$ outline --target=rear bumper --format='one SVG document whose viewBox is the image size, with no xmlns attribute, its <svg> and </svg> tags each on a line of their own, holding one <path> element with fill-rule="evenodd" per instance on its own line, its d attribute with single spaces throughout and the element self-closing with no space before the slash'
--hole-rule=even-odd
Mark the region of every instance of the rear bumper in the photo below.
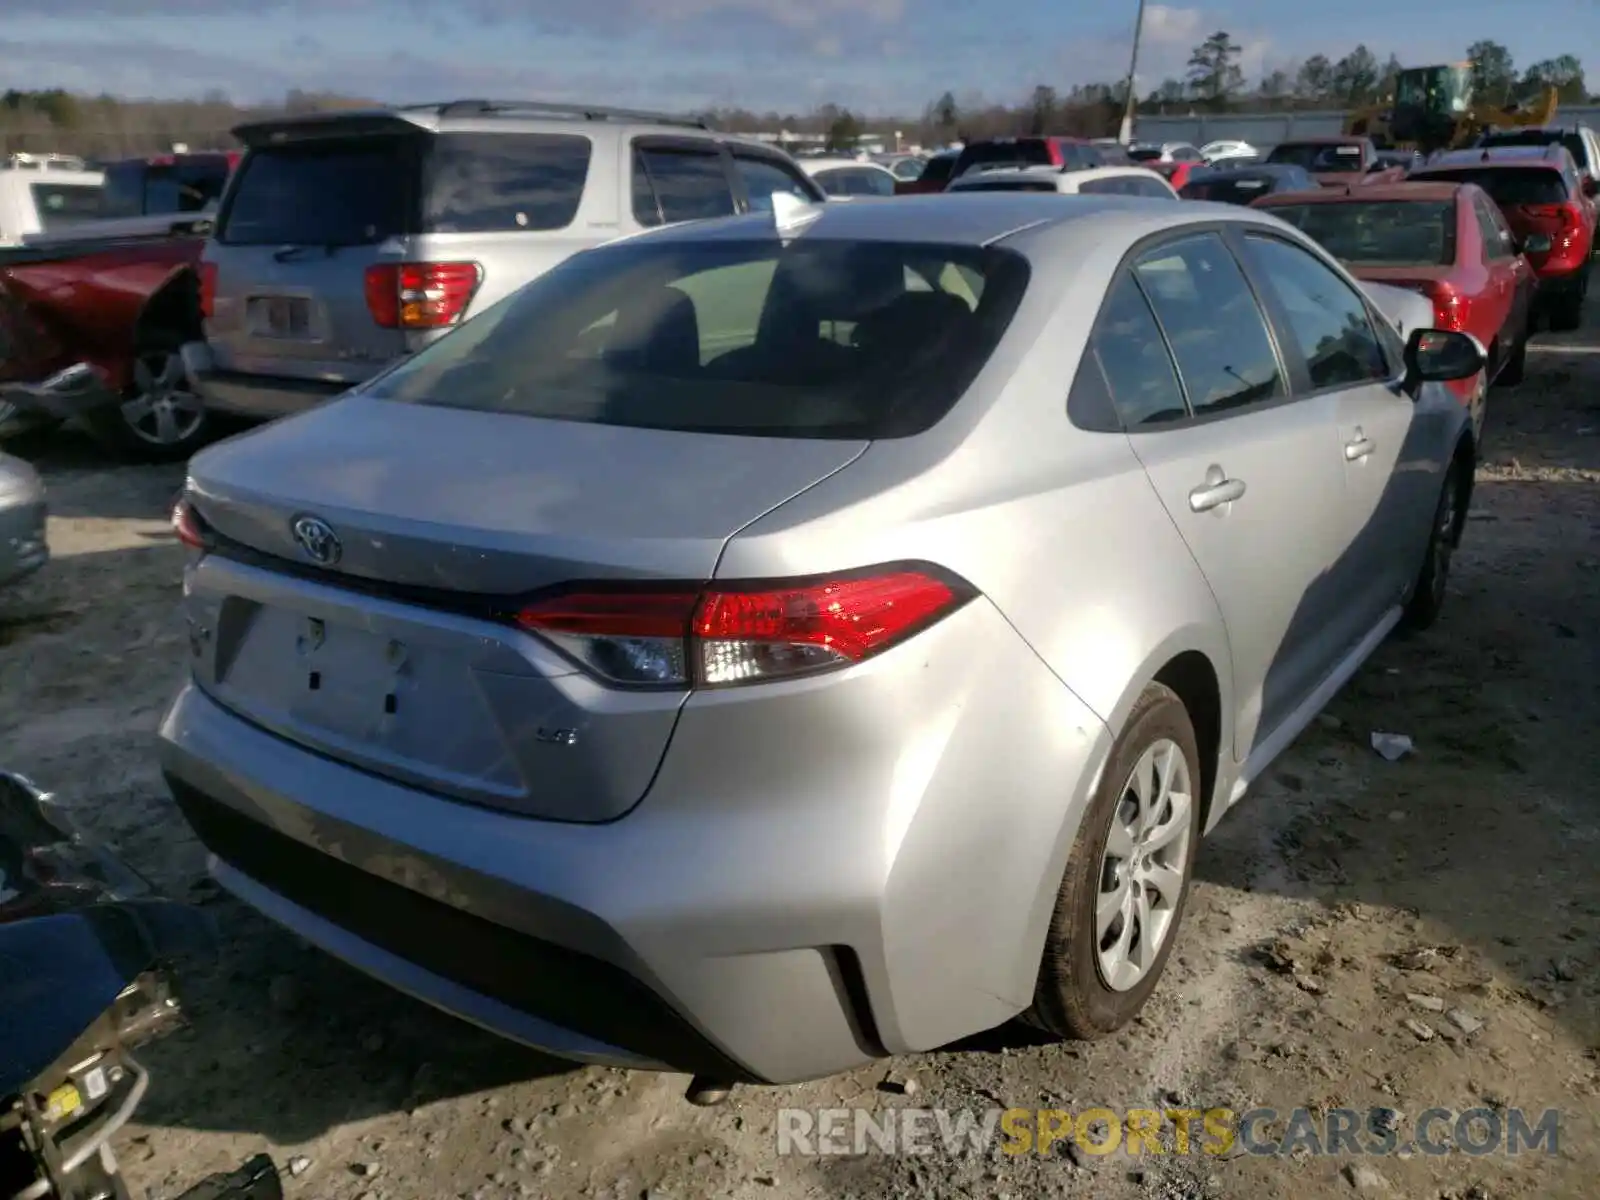
<svg viewBox="0 0 1600 1200">
<path fill-rule="evenodd" d="M 191 385 L 209 409 L 260 420 L 268 420 L 301 412 L 334 398 L 349 390 L 352 384 L 219 370 L 207 343 L 192 342 L 184 345 L 181 351 Z"/>
<path fill-rule="evenodd" d="M 184 688 L 160 728 L 162 769 L 225 887 L 314 943 L 401 990 L 506 1036 L 566 1058 L 778 1083 L 828 1075 L 888 1054 L 931 1049 L 1003 1023 L 1031 1002 L 1039 957 L 1068 851 L 1111 740 L 1103 724 L 1053 676 L 991 606 L 981 600 L 858 672 L 775 686 L 765 697 L 706 694 L 689 700 L 651 791 L 632 813 L 603 825 L 552 822 L 448 800 L 314 755 L 236 716 L 192 683 Z"/>
<path fill-rule="evenodd" d="M 0 585 L 12 583 L 42 568 L 48 561 L 49 555 L 46 537 L 46 504 L 42 497 L 8 502 L 0 497 Z"/>
</svg>

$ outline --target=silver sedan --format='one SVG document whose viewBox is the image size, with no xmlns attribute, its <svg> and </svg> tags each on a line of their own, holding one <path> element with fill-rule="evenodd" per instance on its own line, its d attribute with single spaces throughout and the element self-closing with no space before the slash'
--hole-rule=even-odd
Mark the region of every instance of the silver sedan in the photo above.
<svg viewBox="0 0 1600 1200">
<path fill-rule="evenodd" d="M 1480 371 L 1484 348 L 1463 333 L 1398 329 L 1338 263 L 1284 222 L 1247 208 L 1131 198 L 979 193 L 835 206 L 776 199 L 771 212 L 662 229 L 580 254 L 343 400 L 201 452 L 173 520 L 187 545 L 188 679 L 160 729 L 163 768 L 225 887 L 338 956 L 445 1009 L 563 1056 L 751 1081 L 794 1081 L 948 1043 L 1020 1015 L 1060 1037 L 1099 1037 L 1126 1024 L 1149 998 L 1171 953 L 1201 840 L 1392 630 L 1436 619 L 1470 491 L 1476 448 L 1465 410 L 1441 383 Z"/>
<path fill-rule="evenodd" d="M 49 556 L 45 534 L 46 501 L 44 485 L 31 465 L 19 458 L 0 452 L 0 586 L 16 581 L 44 566 Z"/>
</svg>

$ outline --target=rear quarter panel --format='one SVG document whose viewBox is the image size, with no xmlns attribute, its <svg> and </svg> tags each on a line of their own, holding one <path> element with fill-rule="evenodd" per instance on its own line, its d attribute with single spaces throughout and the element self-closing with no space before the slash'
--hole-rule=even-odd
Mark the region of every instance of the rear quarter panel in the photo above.
<svg viewBox="0 0 1600 1200">
<path fill-rule="evenodd" d="M 38 351 L 3 369 L 14 378 L 23 378 L 22 371 L 45 373 L 84 360 L 100 368 L 110 385 L 118 389 L 128 383 L 137 322 L 147 302 L 168 283 L 197 265 L 204 242 L 202 238 L 173 238 L 75 247 L 69 250 L 21 249 L 0 253 L 0 285 L 11 305 L 21 308 L 21 320 L 36 329 Z"/>
</svg>

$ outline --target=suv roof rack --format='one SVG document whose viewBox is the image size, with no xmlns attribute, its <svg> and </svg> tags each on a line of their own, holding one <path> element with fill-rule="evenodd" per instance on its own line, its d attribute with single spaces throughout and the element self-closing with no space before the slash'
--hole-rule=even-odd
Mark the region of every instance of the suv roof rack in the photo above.
<svg viewBox="0 0 1600 1200">
<path fill-rule="evenodd" d="M 544 116 L 597 121 L 626 121 L 700 129 L 709 131 L 711 127 L 705 119 L 669 113 L 604 106 L 567 104 L 520 100 L 457 99 L 449 101 L 399 106 L 394 111 L 405 112 L 431 111 L 441 117 L 467 114 L 488 115 Z"/>
</svg>

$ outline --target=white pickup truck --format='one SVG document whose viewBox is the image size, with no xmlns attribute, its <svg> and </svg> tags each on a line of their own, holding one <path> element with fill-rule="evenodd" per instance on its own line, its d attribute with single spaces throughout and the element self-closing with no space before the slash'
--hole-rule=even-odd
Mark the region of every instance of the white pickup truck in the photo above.
<svg viewBox="0 0 1600 1200">
<path fill-rule="evenodd" d="M 75 225 L 99 220 L 102 215 L 103 173 L 83 169 L 80 161 L 41 157 L 25 159 L 19 155 L 13 161 L 17 164 L 0 166 L 0 247 L 22 246 L 42 237 L 47 238 L 63 233 Z"/>
</svg>

